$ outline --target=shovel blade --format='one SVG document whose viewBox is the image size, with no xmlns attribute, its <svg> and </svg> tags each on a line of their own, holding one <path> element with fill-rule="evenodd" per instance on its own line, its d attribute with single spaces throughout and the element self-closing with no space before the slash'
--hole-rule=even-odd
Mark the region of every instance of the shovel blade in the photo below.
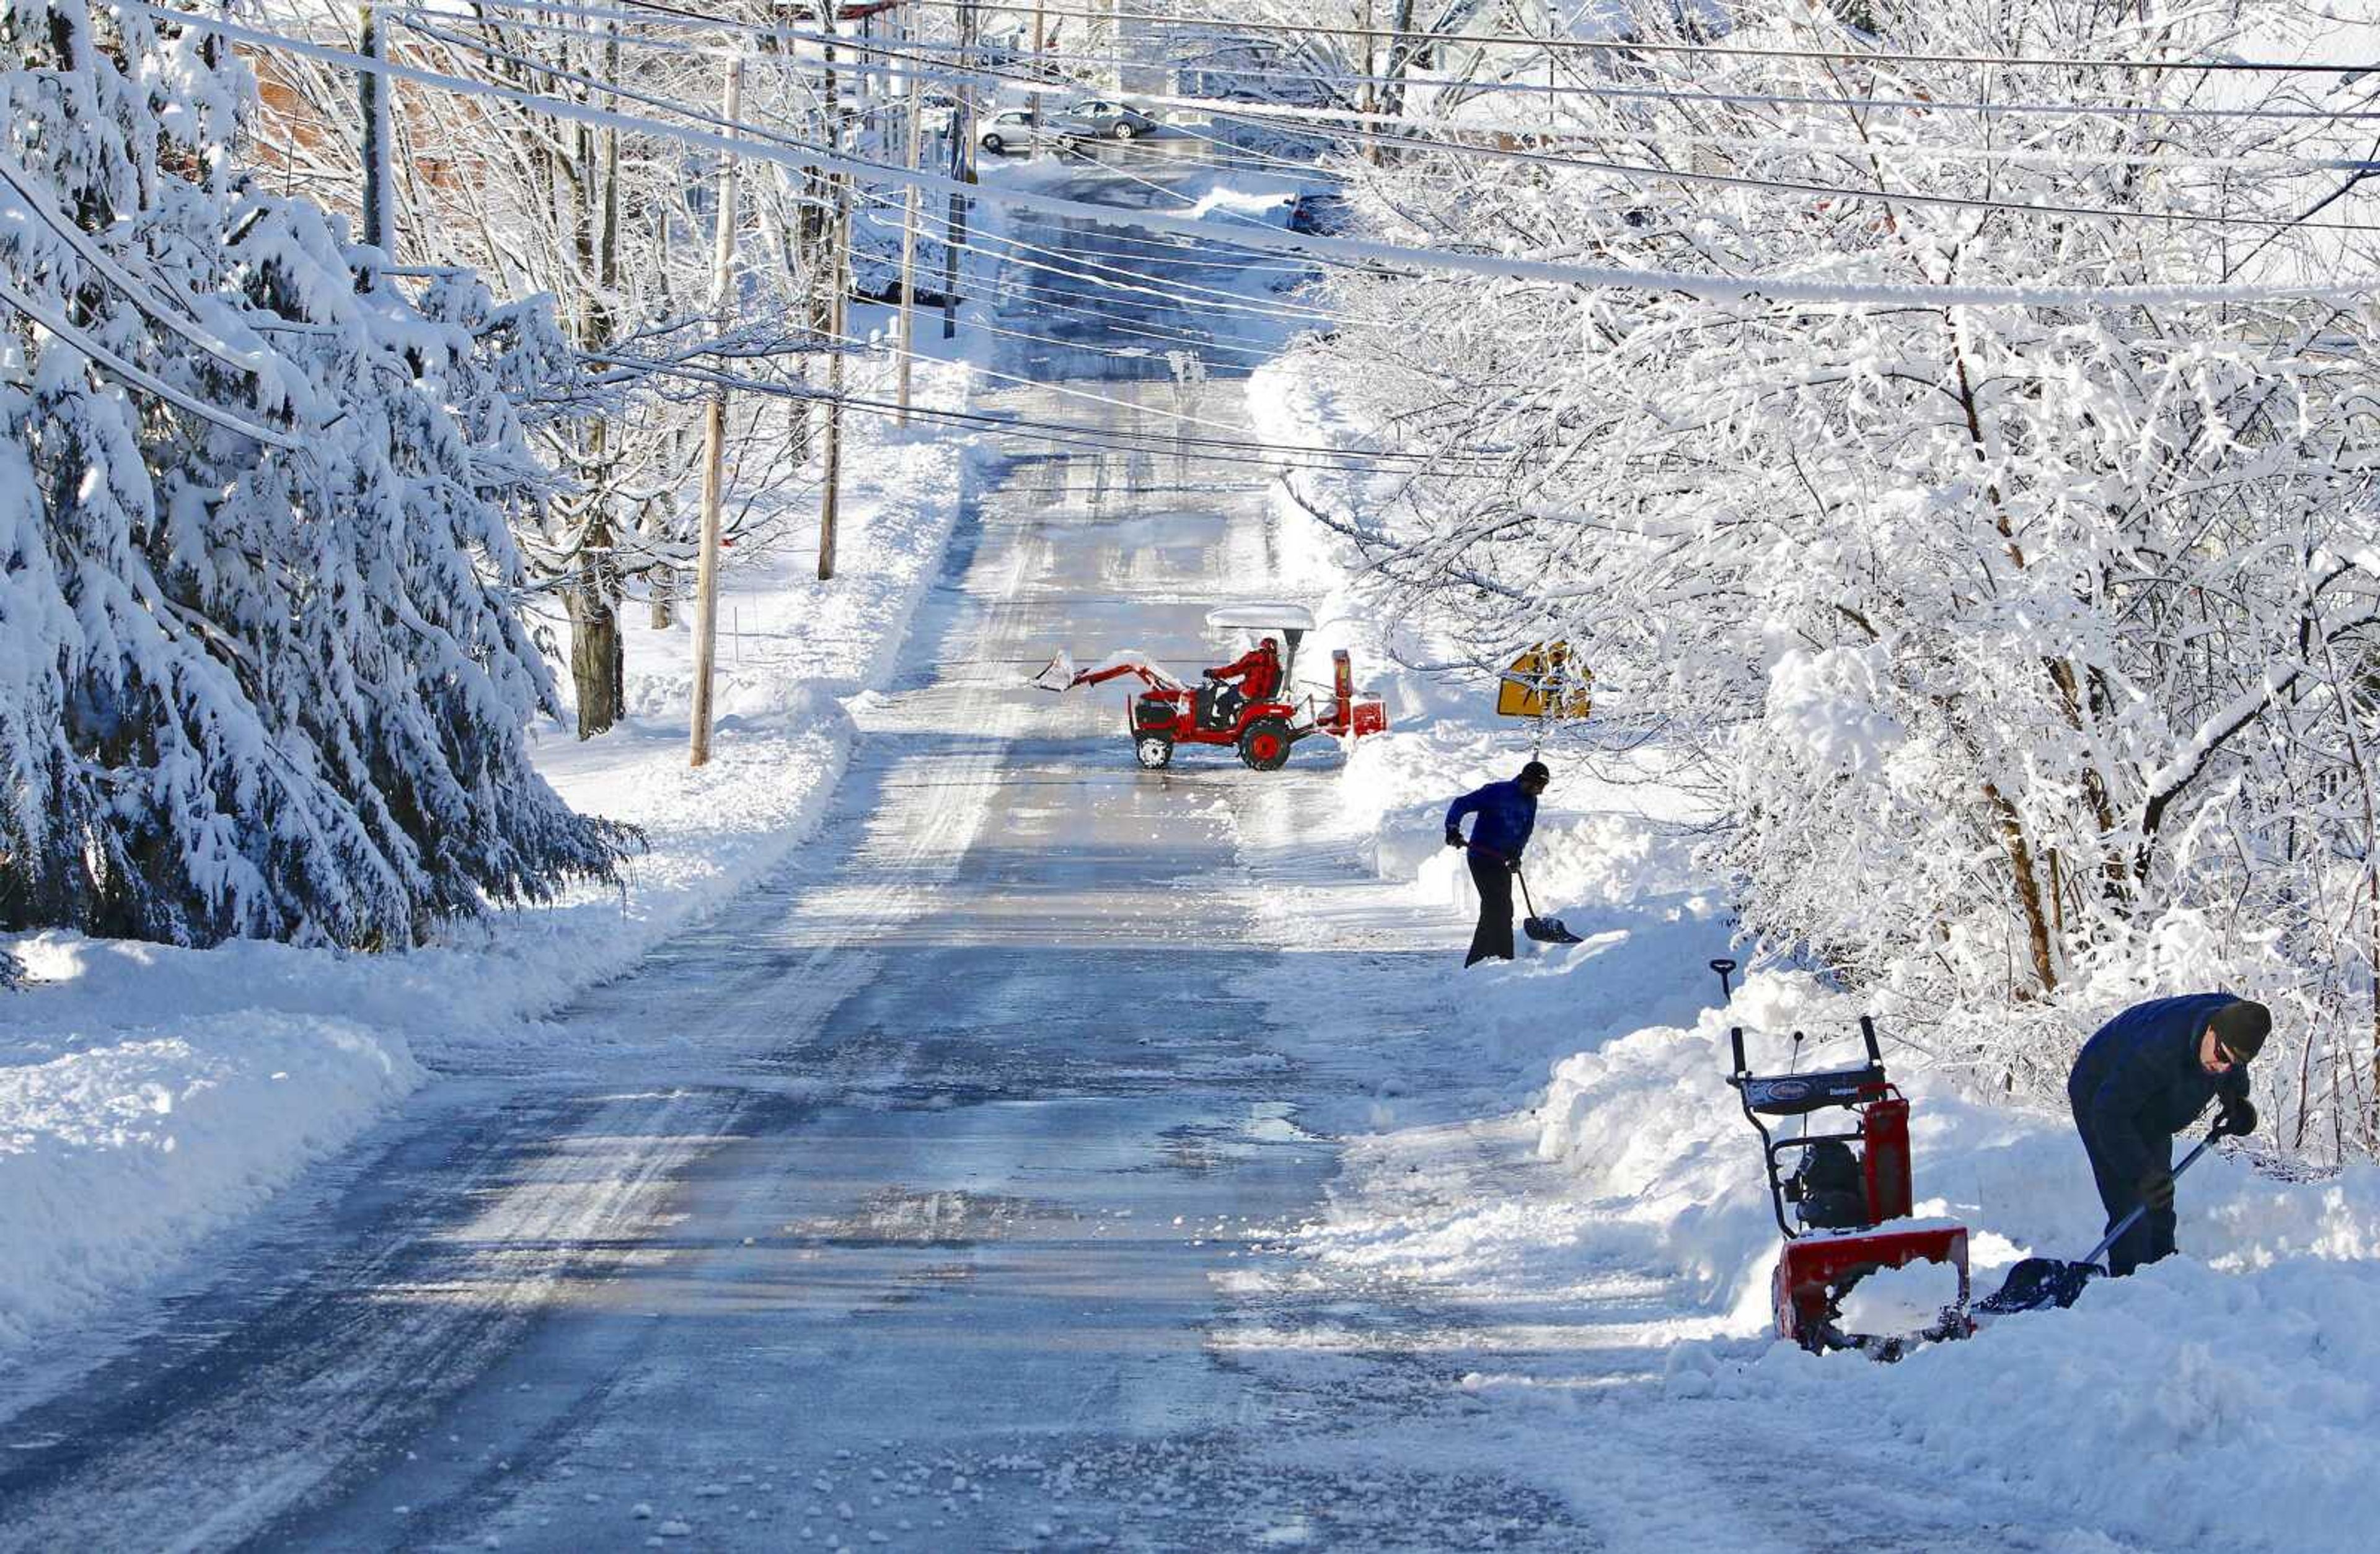
<svg viewBox="0 0 2380 1554">
<path fill-rule="evenodd" d="M 1582 938 L 1568 929 L 1560 918 L 1531 917 L 1524 920 L 1524 931 L 1529 939 L 1540 942 L 1562 944 L 1574 944 L 1584 942 Z"/>
<path fill-rule="evenodd" d="M 2001 1315 L 2055 1307 L 2065 1308 L 2072 1305 L 2091 1278 L 2103 1272 L 2096 1265 L 2046 1257 L 2029 1257 L 2015 1265 L 2000 1290 L 1976 1305 L 1978 1313 Z"/>
</svg>

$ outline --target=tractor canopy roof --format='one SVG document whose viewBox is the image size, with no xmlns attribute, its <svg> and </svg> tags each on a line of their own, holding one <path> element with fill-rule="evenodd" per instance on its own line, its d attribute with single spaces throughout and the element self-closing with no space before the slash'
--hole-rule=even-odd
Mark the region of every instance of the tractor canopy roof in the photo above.
<svg viewBox="0 0 2380 1554">
<path fill-rule="evenodd" d="M 1209 630 L 1244 629 L 1256 630 L 1306 631 L 1314 629 L 1316 623 L 1310 612 L 1304 607 L 1282 603 L 1254 603 L 1219 607 L 1209 611 L 1205 618 Z"/>
</svg>

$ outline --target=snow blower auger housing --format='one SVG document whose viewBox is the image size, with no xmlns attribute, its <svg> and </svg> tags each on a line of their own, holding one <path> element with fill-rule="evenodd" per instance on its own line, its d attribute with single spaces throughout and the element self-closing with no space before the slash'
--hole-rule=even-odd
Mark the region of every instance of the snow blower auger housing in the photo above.
<svg viewBox="0 0 2380 1554">
<path fill-rule="evenodd" d="M 1389 723 L 1382 698 L 1354 690 L 1350 655 L 1343 649 L 1332 652 L 1333 681 L 1327 693 L 1310 687 L 1301 692 L 1293 679 L 1299 650 L 1315 625 L 1311 613 L 1298 606 L 1274 603 L 1231 606 L 1209 611 L 1205 618 L 1208 632 L 1238 651 L 1269 637 L 1278 645 L 1278 681 L 1265 695 L 1241 695 L 1217 680 L 1188 686 L 1151 662 L 1129 657 L 1099 669 L 1074 673 L 1071 660 L 1061 651 L 1032 683 L 1052 692 L 1099 685 L 1129 674 L 1141 683 L 1125 705 L 1126 732 L 1139 766 L 1148 770 L 1166 769 L 1179 745 L 1233 747 L 1245 765 L 1258 771 L 1279 770 L 1297 743 L 1318 733 L 1351 738 L 1385 731 Z"/>
<path fill-rule="evenodd" d="M 1866 1060 L 1852 1066 L 1788 1074 L 1755 1074 L 1746 1061 L 1744 1029 L 1730 1029 L 1734 1070 L 1727 1077 L 1759 1137 L 1775 1220 L 1785 1243 L 1772 1280 L 1772 1305 L 1779 1335 L 1816 1353 L 1851 1347 L 1885 1360 L 1897 1359 L 1916 1342 L 1962 1338 L 1973 1332 L 1967 1231 L 1962 1225 L 1908 1220 L 1913 1201 L 1907 1101 L 1887 1077 L 1873 1021 L 1864 1014 L 1859 1019 Z M 1918 1263 L 1945 1264 L 1956 1271 L 1956 1299 L 1919 1332 L 1876 1334 L 1845 1331 L 1841 1301 L 1860 1280 L 1878 1270 Z M 1814 1132 L 1812 1115 L 1835 1111 L 1850 1112 L 1852 1126 Z M 1797 1136 L 1778 1136 L 1784 1120 L 1803 1119 Z M 1725 987 L 1734 962 L 1713 961 Z"/>
</svg>

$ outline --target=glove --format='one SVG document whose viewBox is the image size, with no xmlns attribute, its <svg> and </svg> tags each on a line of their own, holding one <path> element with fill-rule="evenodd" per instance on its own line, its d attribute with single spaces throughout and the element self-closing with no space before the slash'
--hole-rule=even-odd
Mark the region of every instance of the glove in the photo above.
<svg viewBox="0 0 2380 1554">
<path fill-rule="evenodd" d="M 2143 1173 L 2137 1184 L 2142 1199 L 2151 1210 L 2161 1212 L 2171 1208 L 2175 1200 L 2175 1184 L 2172 1172 L 2167 1166 L 2154 1166 Z"/>
<path fill-rule="evenodd" d="M 1457 828 L 1450 825 L 1445 832 L 1445 844 L 1452 849 L 1465 846 L 1464 840 Z"/>
<path fill-rule="evenodd" d="M 2216 1121 L 2216 1136 L 2246 1136 L 2254 1133 L 2258 1121 L 2258 1114 L 2252 1101 L 2245 1098 L 2227 1099 Z"/>
<path fill-rule="evenodd" d="M 1516 856 L 1504 860 L 1510 872 L 1518 875 L 1521 871 L 1521 859 Z"/>
</svg>

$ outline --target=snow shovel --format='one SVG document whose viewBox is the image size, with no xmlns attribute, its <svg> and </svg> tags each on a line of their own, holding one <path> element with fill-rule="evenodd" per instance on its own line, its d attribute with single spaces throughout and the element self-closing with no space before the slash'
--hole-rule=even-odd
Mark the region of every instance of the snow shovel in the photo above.
<svg viewBox="0 0 2380 1554">
<path fill-rule="evenodd" d="M 1529 913 L 1523 925 L 1526 937 L 1540 943 L 1574 944 L 1584 942 L 1582 938 L 1568 929 L 1559 917 L 1544 917 L 1537 915 L 1527 888 L 1524 875 L 1516 868 L 1513 874 L 1521 885 L 1524 902 Z"/>
<path fill-rule="evenodd" d="M 2061 1309 L 2071 1306 L 2092 1277 L 2107 1273 L 2099 1263 L 2115 1243 L 2149 1211 L 2144 1202 L 2127 1214 L 2083 1259 L 2070 1262 L 2048 1257 L 2027 1257 L 2014 1267 L 2000 1290 L 1975 1305 L 1979 1314 L 2002 1315 L 2055 1306 Z M 2223 1134 L 2219 1124 L 2175 1167 L 2172 1175 L 2178 1180 Z"/>
</svg>

